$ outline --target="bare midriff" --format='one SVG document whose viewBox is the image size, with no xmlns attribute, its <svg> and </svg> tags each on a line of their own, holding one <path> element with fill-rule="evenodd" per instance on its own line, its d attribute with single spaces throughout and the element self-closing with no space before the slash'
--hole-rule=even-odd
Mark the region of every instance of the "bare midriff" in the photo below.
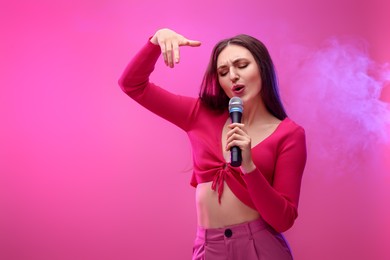
<svg viewBox="0 0 390 260">
<path fill-rule="evenodd" d="M 258 212 L 242 203 L 233 193 L 225 182 L 220 204 L 218 200 L 218 193 L 211 188 L 212 182 L 198 184 L 196 191 L 196 197 L 197 215 L 198 225 L 205 228 L 221 228 L 226 226 L 238 224 L 258 219 L 260 216 Z"/>
</svg>

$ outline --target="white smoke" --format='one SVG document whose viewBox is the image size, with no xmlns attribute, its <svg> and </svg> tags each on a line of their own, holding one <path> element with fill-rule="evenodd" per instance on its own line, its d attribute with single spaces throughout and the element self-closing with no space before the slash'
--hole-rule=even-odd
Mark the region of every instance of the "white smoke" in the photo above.
<svg viewBox="0 0 390 260">
<path fill-rule="evenodd" d="M 319 50 L 312 51 L 300 46 L 292 46 L 282 55 L 289 59 L 283 62 L 287 67 L 288 74 L 286 83 L 288 87 L 286 95 L 282 95 L 286 103 L 289 114 L 306 128 L 308 139 L 308 145 L 316 159 L 334 163 L 351 170 L 351 162 L 359 163 L 358 160 L 375 157 L 378 152 L 378 146 L 389 143 L 390 137 L 390 108 L 389 104 L 380 100 L 381 91 L 390 79 L 390 70 L 388 64 L 378 64 L 369 57 L 367 50 L 367 45 L 363 40 L 332 38 Z"/>
</svg>

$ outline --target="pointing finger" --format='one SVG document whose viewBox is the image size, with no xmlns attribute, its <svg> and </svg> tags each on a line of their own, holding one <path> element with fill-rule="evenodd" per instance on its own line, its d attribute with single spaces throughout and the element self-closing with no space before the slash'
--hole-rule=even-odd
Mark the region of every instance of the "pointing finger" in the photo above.
<svg viewBox="0 0 390 260">
<path fill-rule="evenodd" d="M 196 40 L 193 40 L 185 39 L 181 42 L 180 46 L 184 46 L 197 47 L 201 45 L 201 42 Z"/>
</svg>

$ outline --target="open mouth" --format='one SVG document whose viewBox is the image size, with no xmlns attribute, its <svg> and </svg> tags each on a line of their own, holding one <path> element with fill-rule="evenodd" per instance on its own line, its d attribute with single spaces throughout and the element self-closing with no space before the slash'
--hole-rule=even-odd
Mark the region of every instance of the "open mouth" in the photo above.
<svg viewBox="0 0 390 260">
<path fill-rule="evenodd" d="M 243 91 L 244 87 L 244 85 L 235 85 L 232 87 L 232 91 L 235 93 L 241 93 Z"/>
</svg>

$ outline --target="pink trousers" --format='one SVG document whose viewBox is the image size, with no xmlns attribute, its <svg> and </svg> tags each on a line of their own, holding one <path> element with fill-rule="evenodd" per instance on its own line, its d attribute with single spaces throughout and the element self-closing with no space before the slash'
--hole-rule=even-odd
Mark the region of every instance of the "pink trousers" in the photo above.
<svg viewBox="0 0 390 260">
<path fill-rule="evenodd" d="M 282 234 L 278 233 L 268 226 L 261 218 L 254 221 L 222 228 L 214 229 L 205 229 L 199 226 L 193 249 L 193 260 L 255 260 L 259 259 L 264 260 L 292 260 L 293 258 L 289 247 Z"/>
</svg>

